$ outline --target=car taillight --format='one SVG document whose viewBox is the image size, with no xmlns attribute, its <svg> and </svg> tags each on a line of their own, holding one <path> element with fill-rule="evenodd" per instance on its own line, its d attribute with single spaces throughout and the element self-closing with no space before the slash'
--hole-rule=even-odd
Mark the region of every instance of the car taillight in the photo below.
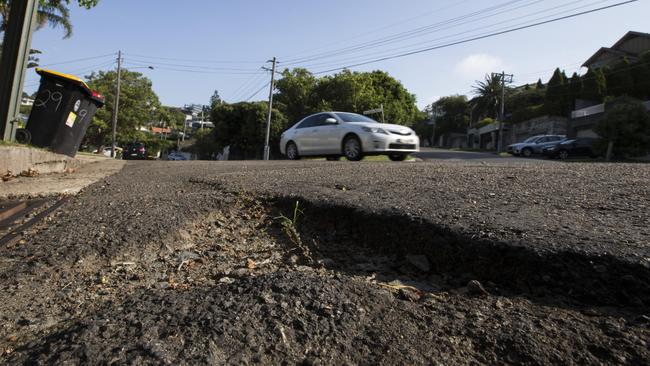
<svg viewBox="0 0 650 366">
<path fill-rule="evenodd" d="M 144 147 L 140 147 L 138 150 L 139 152 L 143 152 L 144 153 L 145 152 L 145 148 Z"/>
</svg>

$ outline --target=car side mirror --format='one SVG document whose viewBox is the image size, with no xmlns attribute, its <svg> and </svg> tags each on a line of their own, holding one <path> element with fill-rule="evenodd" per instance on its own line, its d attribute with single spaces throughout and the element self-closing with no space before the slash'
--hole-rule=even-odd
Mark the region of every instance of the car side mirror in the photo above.
<svg viewBox="0 0 650 366">
<path fill-rule="evenodd" d="M 338 124 L 338 121 L 334 118 L 330 118 L 332 117 L 325 119 L 325 124 L 332 125 Z"/>
</svg>

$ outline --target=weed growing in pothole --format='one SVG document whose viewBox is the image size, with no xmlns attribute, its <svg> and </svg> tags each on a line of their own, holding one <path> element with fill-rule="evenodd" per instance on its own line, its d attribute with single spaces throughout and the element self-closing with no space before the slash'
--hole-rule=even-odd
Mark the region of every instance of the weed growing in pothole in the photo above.
<svg viewBox="0 0 650 366">
<path fill-rule="evenodd" d="M 301 250 L 303 255 L 310 262 L 314 262 L 313 258 L 310 251 L 308 247 L 304 245 L 301 239 L 300 235 L 298 231 L 298 219 L 300 215 L 304 215 L 304 213 L 299 207 L 299 201 L 296 201 L 293 211 L 292 217 L 290 218 L 282 214 L 275 219 L 280 221 L 283 231 L 294 245 Z"/>
</svg>

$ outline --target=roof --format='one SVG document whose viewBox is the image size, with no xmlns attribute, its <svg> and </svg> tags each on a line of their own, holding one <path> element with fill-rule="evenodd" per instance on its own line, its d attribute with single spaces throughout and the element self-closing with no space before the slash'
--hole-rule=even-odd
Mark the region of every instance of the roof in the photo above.
<svg viewBox="0 0 650 366">
<path fill-rule="evenodd" d="M 170 128 L 169 128 L 151 127 L 151 132 L 154 133 L 161 133 L 159 134 L 166 133 L 170 133 L 172 132 Z"/>
<path fill-rule="evenodd" d="M 582 66 L 587 67 L 593 63 L 604 53 L 612 53 L 621 56 L 636 56 L 620 50 L 619 49 L 624 43 L 631 39 L 639 37 L 646 38 L 650 38 L 650 34 L 646 33 L 633 31 L 629 31 L 610 48 L 606 47 L 602 47 L 587 60 Z"/>
</svg>

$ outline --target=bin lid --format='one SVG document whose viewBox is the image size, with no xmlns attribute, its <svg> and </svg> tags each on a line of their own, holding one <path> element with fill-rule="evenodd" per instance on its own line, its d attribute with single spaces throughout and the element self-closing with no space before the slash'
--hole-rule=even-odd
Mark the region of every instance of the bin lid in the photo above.
<svg viewBox="0 0 650 366">
<path fill-rule="evenodd" d="M 94 100 L 99 103 L 100 108 L 104 103 L 104 97 L 96 91 L 91 90 L 89 86 L 81 79 L 73 75 L 62 73 L 56 71 L 43 69 L 41 68 L 36 68 L 37 73 L 42 76 L 46 76 L 64 80 L 72 83 L 78 86 L 87 94 Z"/>
<path fill-rule="evenodd" d="M 70 82 L 82 88 L 87 94 L 92 95 L 92 92 L 87 84 L 81 79 L 73 75 L 61 73 L 56 71 L 43 69 L 41 68 L 36 68 L 37 73 L 42 76 L 47 76 L 55 78 L 64 80 L 65 81 Z"/>
</svg>

